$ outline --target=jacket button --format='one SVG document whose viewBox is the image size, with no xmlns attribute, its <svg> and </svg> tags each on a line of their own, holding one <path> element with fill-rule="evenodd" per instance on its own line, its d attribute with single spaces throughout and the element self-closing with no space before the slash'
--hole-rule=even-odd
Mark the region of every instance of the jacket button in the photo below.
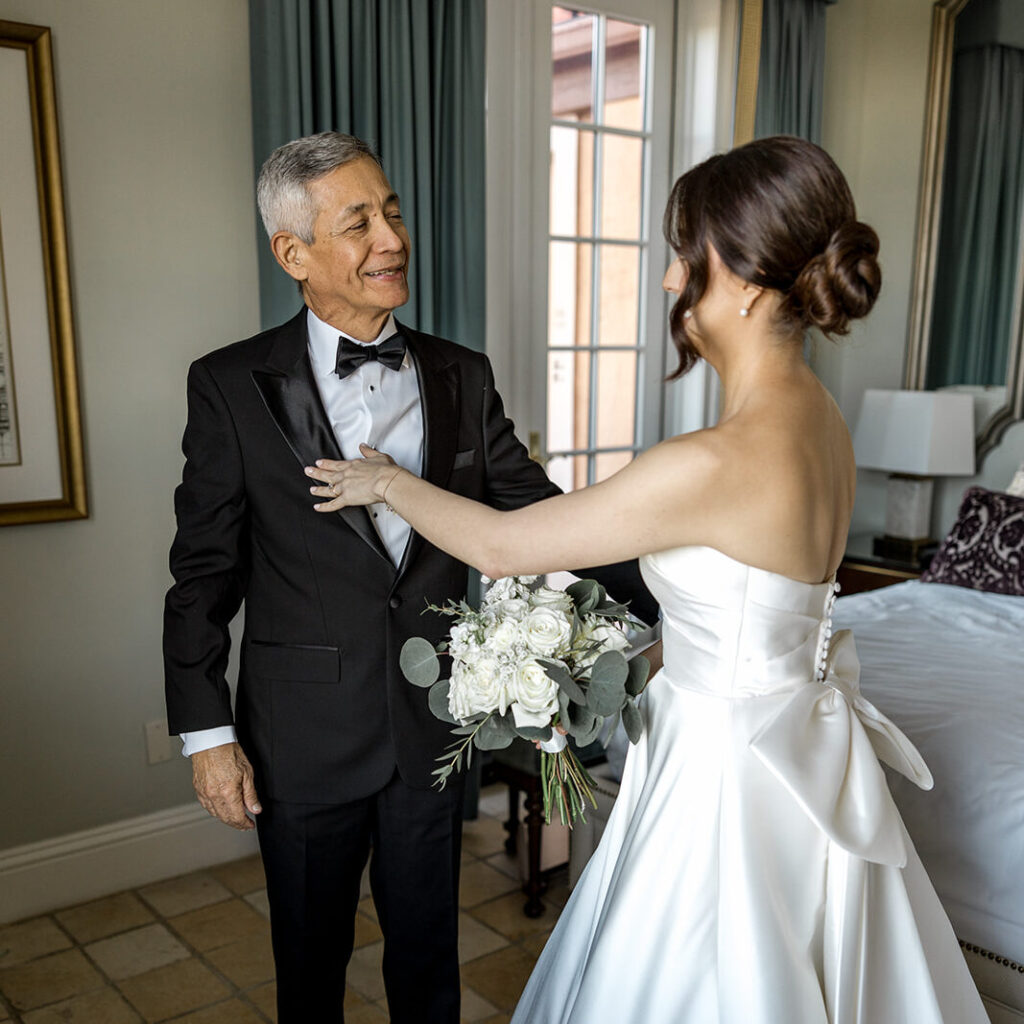
<svg viewBox="0 0 1024 1024">
<path fill-rule="evenodd" d="M 390 608 L 395 609 L 399 608 L 402 604 L 402 599 L 399 595 L 395 595 L 390 598 L 389 603 Z"/>
</svg>

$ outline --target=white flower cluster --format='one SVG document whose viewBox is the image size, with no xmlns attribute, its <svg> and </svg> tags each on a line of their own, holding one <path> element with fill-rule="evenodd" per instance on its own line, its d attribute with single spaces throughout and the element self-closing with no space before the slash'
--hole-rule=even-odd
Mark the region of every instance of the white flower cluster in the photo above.
<svg viewBox="0 0 1024 1024">
<path fill-rule="evenodd" d="M 503 715 L 510 707 L 517 727 L 546 727 L 558 709 L 558 686 L 547 674 L 537 658 L 561 662 L 572 675 L 589 666 L 605 651 L 624 649 L 629 644 L 623 631 L 603 617 L 592 614 L 584 615 L 574 637 L 573 600 L 564 592 L 544 586 L 531 589 L 537 577 L 506 577 L 492 583 L 478 612 L 465 613 L 450 631 L 449 653 L 453 659 L 448 711 L 463 723 L 477 715 L 497 711 Z"/>
</svg>

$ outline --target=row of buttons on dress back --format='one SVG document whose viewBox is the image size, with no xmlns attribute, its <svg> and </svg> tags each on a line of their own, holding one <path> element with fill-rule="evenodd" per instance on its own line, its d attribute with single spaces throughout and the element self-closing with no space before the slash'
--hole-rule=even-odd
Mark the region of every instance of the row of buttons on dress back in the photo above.
<svg viewBox="0 0 1024 1024">
<path fill-rule="evenodd" d="M 818 647 L 816 681 L 824 683 L 827 673 L 827 662 L 831 639 L 833 634 L 832 617 L 837 595 L 841 588 L 839 583 L 831 580 L 828 596 L 825 603 L 823 629 L 822 635 Z"/>
</svg>

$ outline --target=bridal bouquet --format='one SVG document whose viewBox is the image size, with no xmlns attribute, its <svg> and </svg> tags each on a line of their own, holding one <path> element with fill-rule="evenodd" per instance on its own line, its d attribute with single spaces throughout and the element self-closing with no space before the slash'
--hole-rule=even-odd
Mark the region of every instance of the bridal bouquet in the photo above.
<svg viewBox="0 0 1024 1024">
<path fill-rule="evenodd" d="M 400 667 L 409 682 L 429 689 L 429 707 L 437 718 L 453 724 L 456 740 L 438 760 L 435 784 L 443 788 L 452 772 L 471 762 L 473 748 L 491 750 L 507 747 L 516 736 L 541 743 L 541 777 L 546 821 L 550 822 L 552 807 L 557 806 L 563 824 L 585 817 L 585 802 L 597 807 L 592 792 L 593 781 L 564 739 L 563 731 L 581 747 L 595 740 L 609 720 L 620 716 L 631 742 L 639 740 L 643 725 L 635 701 L 646 685 L 650 664 L 642 655 L 627 661 L 622 651 L 629 646 L 624 629 L 631 620 L 624 605 L 613 602 L 594 580 L 580 580 L 563 591 L 536 584 L 536 576 L 500 578 L 489 587 L 478 611 L 463 601 L 427 608 L 455 619 L 447 639 L 436 647 L 424 638 L 410 638 L 401 649 Z M 450 655 L 451 678 L 440 680 L 443 653 Z"/>
</svg>

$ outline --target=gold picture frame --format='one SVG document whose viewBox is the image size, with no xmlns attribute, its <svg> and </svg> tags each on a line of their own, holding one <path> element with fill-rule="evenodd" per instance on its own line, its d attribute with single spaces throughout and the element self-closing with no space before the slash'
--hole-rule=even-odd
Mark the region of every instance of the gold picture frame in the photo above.
<svg viewBox="0 0 1024 1024">
<path fill-rule="evenodd" d="M 85 518 L 88 514 L 59 143 L 50 29 L 45 27 L 0 20 L 0 129 L 6 142 L 0 158 L 0 526 Z M 3 246 L 12 244 L 18 238 L 17 259 Z"/>
</svg>

